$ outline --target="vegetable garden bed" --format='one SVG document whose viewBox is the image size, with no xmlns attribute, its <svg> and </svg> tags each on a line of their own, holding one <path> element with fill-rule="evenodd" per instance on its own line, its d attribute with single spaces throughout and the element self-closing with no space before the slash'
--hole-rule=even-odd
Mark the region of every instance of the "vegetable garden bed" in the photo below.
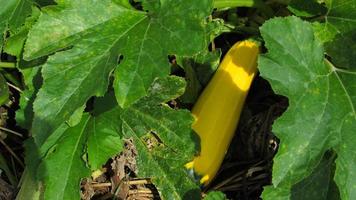
<svg viewBox="0 0 356 200">
<path fill-rule="evenodd" d="M 0 0 L 0 189 L 0 199 L 36 200 L 109 199 L 310 199 L 356 199 L 356 52 L 356 0 L 114 0 Z"/>
</svg>

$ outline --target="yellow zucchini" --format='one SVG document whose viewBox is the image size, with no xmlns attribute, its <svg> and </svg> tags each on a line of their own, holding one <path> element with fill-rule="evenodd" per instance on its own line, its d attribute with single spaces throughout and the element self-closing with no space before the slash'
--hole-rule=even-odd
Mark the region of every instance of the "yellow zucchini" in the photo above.
<svg viewBox="0 0 356 200">
<path fill-rule="evenodd" d="M 218 69 L 212 79 L 204 90 L 191 111 L 196 120 L 191 128 L 199 135 L 201 144 L 201 153 L 191 162 L 186 164 L 187 169 L 193 169 L 195 173 L 201 177 L 200 184 L 207 185 L 214 178 L 223 160 L 238 123 L 241 112 L 249 89 L 257 70 L 257 58 L 259 51 L 258 44 L 252 41 L 244 41 L 234 44 L 225 56 Z"/>
</svg>

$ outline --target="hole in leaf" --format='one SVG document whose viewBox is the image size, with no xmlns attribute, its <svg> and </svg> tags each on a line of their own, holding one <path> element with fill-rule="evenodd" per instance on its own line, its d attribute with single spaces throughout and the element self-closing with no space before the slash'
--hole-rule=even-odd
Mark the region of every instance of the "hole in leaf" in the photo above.
<svg viewBox="0 0 356 200">
<path fill-rule="evenodd" d="M 129 0 L 129 2 L 134 8 L 138 10 L 143 11 L 143 9 L 142 2 L 140 2 L 133 0 Z"/>
<path fill-rule="evenodd" d="M 117 60 L 117 64 L 120 64 L 124 58 L 124 57 L 125 56 L 122 55 L 118 56 Z"/>
<path fill-rule="evenodd" d="M 176 65 L 177 64 L 176 60 L 176 56 L 174 55 L 168 55 L 168 59 L 169 63 L 173 64 L 171 65 Z"/>
<path fill-rule="evenodd" d="M 163 142 L 162 141 L 159 137 L 154 131 L 150 131 L 149 133 L 142 137 L 142 139 L 146 145 L 146 147 L 147 147 L 149 151 L 151 151 L 158 147 L 163 146 Z"/>
</svg>

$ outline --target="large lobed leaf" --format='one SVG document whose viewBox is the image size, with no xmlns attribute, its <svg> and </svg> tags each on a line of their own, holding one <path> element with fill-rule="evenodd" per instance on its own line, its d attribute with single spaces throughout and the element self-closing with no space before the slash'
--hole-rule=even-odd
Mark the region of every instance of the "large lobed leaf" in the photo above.
<svg viewBox="0 0 356 200">
<path fill-rule="evenodd" d="M 325 10 L 325 7 L 316 0 L 311 0 L 307 1 L 303 0 L 290 0 L 288 7 L 288 8 L 291 12 L 297 16 L 302 17 L 312 17 L 318 15 L 322 15 Z"/>
<path fill-rule="evenodd" d="M 205 31 L 206 26 L 205 19 L 211 12 L 212 0 L 194 1 L 187 0 L 179 1 L 170 0 L 164 1 L 143 1 L 143 5 L 147 12 L 135 10 L 119 1 L 101 0 L 81 0 L 75 1 L 63 0 L 57 2 L 57 6 L 50 6 L 44 9 L 36 24 L 30 31 L 25 47 L 25 59 L 32 59 L 47 55 L 63 49 L 72 48 L 56 53 L 50 57 L 42 69 L 42 73 L 44 81 L 34 103 L 34 110 L 35 114 L 32 132 L 35 136 L 37 143 L 41 144 L 49 134 L 68 118 L 77 108 L 81 106 L 92 96 L 103 96 L 107 88 L 109 75 L 115 68 L 119 61 L 119 66 L 116 70 L 114 85 L 116 98 L 122 107 L 128 106 L 147 94 L 147 90 L 154 78 L 168 75 L 170 70 L 167 56 L 171 54 L 182 55 L 193 55 L 206 48 Z"/>
<path fill-rule="evenodd" d="M 327 150 L 332 148 L 337 154 L 335 175 L 334 179 L 340 191 L 341 199 L 356 199 L 356 172 L 353 167 L 356 166 L 355 155 L 356 150 L 354 132 L 356 128 L 356 115 L 355 111 L 356 103 L 356 72 L 337 68 L 324 59 L 324 50 L 319 40 L 315 39 L 312 25 L 293 16 L 286 18 L 276 18 L 269 21 L 261 27 L 261 32 L 266 44 L 268 53 L 259 57 L 259 68 L 262 76 L 270 81 L 276 93 L 287 96 L 289 100 L 289 107 L 285 114 L 274 123 L 273 130 L 281 140 L 278 153 L 274 160 L 273 175 L 273 187 L 265 188 L 264 199 L 288 199 L 291 195 L 290 191 L 291 187 L 309 175 L 318 164 Z"/>
<path fill-rule="evenodd" d="M 326 199 L 330 200 L 335 199 L 340 199 L 338 189 L 333 179 L 335 168 L 335 164 L 333 163 L 335 159 L 335 154 L 333 153 L 327 152 L 324 157 L 310 175 L 292 187 L 291 199 L 296 200 L 315 199 L 319 199 L 321 200 Z"/>
<path fill-rule="evenodd" d="M 328 55 L 332 57 L 334 63 L 337 67 L 347 69 L 356 69 L 354 64 L 356 60 L 356 55 L 355 51 L 356 47 L 356 12 L 354 11 L 356 7 L 356 0 L 327 0 L 326 3 L 327 11 L 325 15 L 325 22 L 321 23 L 317 22 L 313 23 L 313 26 L 315 30 L 315 34 L 318 39 L 324 43 L 325 48 Z"/>
<path fill-rule="evenodd" d="M 43 177 L 45 190 L 44 197 L 46 199 L 60 200 L 61 199 L 78 199 L 80 198 L 78 189 L 81 177 L 85 177 L 90 175 L 90 170 L 86 166 L 83 160 L 81 159 L 85 145 L 86 133 L 85 129 L 90 119 L 88 115 L 86 115 L 78 126 L 68 129 L 63 133 L 63 137 L 59 141 L 54 152 L 50 154 L 42 164 L 40 168 L 40 172 Z"/>
<path fill-rule="evenodd" d="M 155 80 L 148 91 L 149 95 L 128 108 L 122 109 L 118 106 L 113 94 L 109 93 L 95 102 L 95 108 L 92 115 L 85 113 L 81 119 L 80 123 L 70 128 L 65 122 L 50 136 L 46 140 L 38 151 L 38 155 L 28 155 L 28 159 L 34 159 L 43 158 L 37 172 L 43 183 L 45 199 L 79 199 L 80 179 L 89 176 L 90 172 L 100 168 L 110 157 L 122 150 L 122 137 L 134 139 L 134 143 L 138 151 L 137 159 L 138 171 L 138 176 L 150 178 L 164 199 L 199 199 L 200 193 L 199 187 L 189 175 L 184 167 L 186 163 L 192 160 L 196 149 L 195 143 L 196 139 L 191 129 L 193 118 L 188 110 L 176 110 L 169 108 L 165 102 L 178 97 L 184 92 L 185 86 L 184 79 L 172 76 Z M 34 186 L 32 190 L 21 190 L 21 200 L 39 187 Z M 29 185 L 36 185 L 32 181 Z M 31 154 L 36 150 L 32 149 Z M 31 180 L 28 176 L 27 181 Z"/>
<path fill-rule="evenodd" d="M 49 154 L 43 160 L 38 170 L 39 177 L 43 182 L 45 199 L 80 199 L 80 179 L 90 176 L 90 172 L 99 169 L 111 157 L 121 151 L 122 147 L 122 141 L 120 136 L 121 132 L 120 113 L 120 108 L 112 109 L 97 116 L 91 116 L 88 114 L 84 114 L 80 123 L 73 127 L 69 127 L 64 125 L 50 137 L 45 142 L 41 149 L 41 155 Z M 85 153 L 87 153 L 87 161 L 83 160 Z"/>
<path fill-rule="evenodd" d="M 106 163 L 108 158 L 116 154 L 122 150 L 123 143 L 119 136 L 122 132 L 121 127 L 121 122 L 120 118 L 121 110 L 118 108 L 116 108 L 98 116 L 99 117 L 93 117 L 91 123 L 87 128 L 88 132 L 87 150 L 89 163 L 91 168 L 93 171 L 101 168 L 102 165 Z"/>
<path fill-rule="evenodd" d="M 199 199 L 200 191 L 194 180 L 189 176 L 184 166 L 187 162 L 191 161 L 196 150 L 195 145 L 196 141 L 191 129 L 193 118 L 188 110 L 174 110 L 170 108 L 164 103 L 179 96 L 184 93 L 185 83 L 183 79 L 176 77 L 169 77 L 171 78 L 158 79 L 154 82 L 149 90 L 149 96 L 144 98 L 125 110 L 121 116 L 123 125 L 123 136 L 134 139 L 134 143 L 138 151 L 137 162 L 139 172 L 138 175 L 142 177 L 150 177 L 152 181 L 156 186 L 159 192 L 164 199 Z"/>
<path fill-rule="evenodd" d="M 316 31 L 316 36 L 323 42 L 331 41 L 337 34 L 343 34 L 355 29 L 356 23 L 356 12 L 354 12 L 356 5 L 356 0 L 325 0 L 325 4 L 327 8 L 327 11 L 325 15 L 325 23 L 315 23 L 313 24 Z"/>
</svg>

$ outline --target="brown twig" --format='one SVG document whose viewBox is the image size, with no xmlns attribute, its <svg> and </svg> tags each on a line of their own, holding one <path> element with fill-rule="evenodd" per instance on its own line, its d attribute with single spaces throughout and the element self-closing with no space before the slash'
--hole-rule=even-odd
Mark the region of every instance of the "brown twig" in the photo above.
<svg viewBox="0 0 356 200">
<path fill-rule="evenodd" d="M 92 187 L 95 188 L 107 187 L 111 187 L 113 185 L 110 183 L 95 183 L 97 184 L 92 184 Z"/>
<path fill-rule="evenodd" d="M 130 190 L 129 192 L 129 195 L 134 194 L 152 194 L 152 191 L 150 189 L 146 189 L 143 188 L 141 189 Z"/>
<path fill-rule="evenodd" d="M 21 93 L 23 92 L 20 88 L 8 82 L 6 82 L 8 86 L 16 90 Z"/>
<path fill-rule="evenodd" d="M 0 125 L 0 130 L 7 131 L 5 132 L 11 133 L 17 136 L 22 137 L 23 137 L 23 135 L 15 131 L 8 129 L 4 127 L 1 127 Z"/>
<path fill-rule="evenodd" d="M 126 182 L 130 185 L 141 185 L 148 184 L 152 183 L 148 180 L 146 179 L 143 179 L 139 180 L 134 180 L 128 181 Z"/>
</svg>

